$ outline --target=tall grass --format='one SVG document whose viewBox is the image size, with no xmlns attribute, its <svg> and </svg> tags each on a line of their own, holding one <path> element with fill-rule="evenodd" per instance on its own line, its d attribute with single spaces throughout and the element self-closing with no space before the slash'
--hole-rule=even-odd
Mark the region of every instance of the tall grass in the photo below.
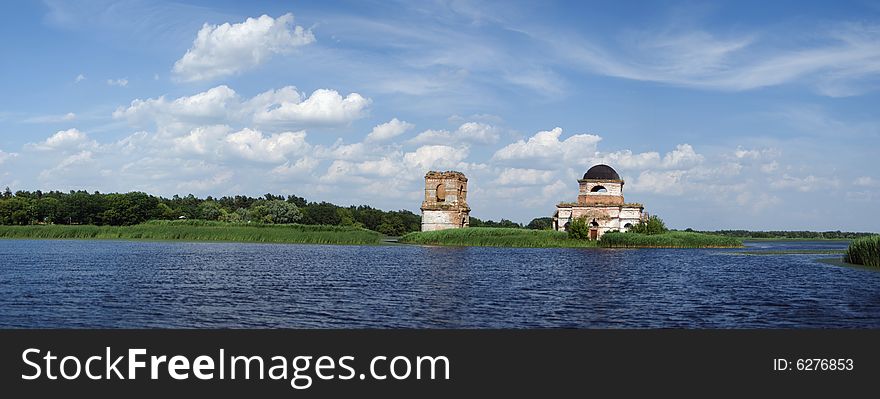
<svg viewBox="0 0 880 399">
<path fill-rule="evenodd" d="M 571 239 L 565 232 L 546 230 L 535 230 L 507 228 L 469 227 L 469 228 L 410 233 L 401 237 L 400 242 L 405 243 L 431 245 L 466 246 L 515 247 L 595 247 L 597 242 L 593 241 Z"/>
<path fill-rule="evenodd" d="M 844 261 L 853 264 L 858 264 L 867 266 L 880 267 L 880 235 L 875 235 L 854 240 L 850 244 L 844 256 Z"/>
<path fill-rule="evenodd" d="M 207 221 L 187 220 L 185 221 L 153 221 L 142 224 L 130 226 L 58 225 L 16 226 L 0 226 L 0 238 L 63 239 L 123 239 L 248 242 L 275 243 L 338 244 L 379 244 L 384 235 L 366 229 L 339 226 L 287 225 L 277 225 L 213 222 Z"/>
<path fill-rule="evenodd" d="M 599 246 L 609 248 L 707 248 L 742 247 L 742 242 L 739 238 L 721 236 L 690 232 L 668 232 L 660 234 L 650 235 L 629 232 L 625 233 L 617 232 L 610 232 L 603 235 L 599 242 Z"/>
</svg>

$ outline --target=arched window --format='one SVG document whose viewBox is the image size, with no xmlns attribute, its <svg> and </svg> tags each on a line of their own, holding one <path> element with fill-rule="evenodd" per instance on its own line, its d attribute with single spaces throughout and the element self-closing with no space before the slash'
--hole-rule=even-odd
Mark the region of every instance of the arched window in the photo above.
<svg viewBox="0 0 880 399">
<path fill-rule="evenodd" d="M 445 185 L 441 183 L 437 185 L 436 190 L 436 201 L 439 202 L 444 202 L 446 197 L 445 189 Z"/>
<path fill-rule="evenodd" d="M 603 186 L 599 185 L 595 186 L 591 189 L 591 192 L 596 193 L 607 193 L 608 190 Z"/>
<path fill-rule="evenodd" d="M 630 223 L 626 223 L 624 226 L 624 228 L 628 229 L 632 228 L 632 224 Z"/>
<path fill-rule="evenodd" d="M 595 220 L 597 219 L 593 219 L 593 220 L 590 224 L 591 227 L 599 227 L 599 225 L 597 221 Z"/>
</svg>

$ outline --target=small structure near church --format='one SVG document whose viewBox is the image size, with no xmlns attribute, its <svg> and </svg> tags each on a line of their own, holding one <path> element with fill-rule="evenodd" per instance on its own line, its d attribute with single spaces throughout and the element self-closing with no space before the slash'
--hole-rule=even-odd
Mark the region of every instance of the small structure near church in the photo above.
<svg viewBox="0 0 880 399">
<path fill-rule="evenodd" d="M 583 178 L 578 180 L 579 186 L 579 194 L 576 203 L 559 203 L 553 217 L 553 226 L 555 230 L 565 231 L 571 221 L 577 218 L 585 218 L 591 227 L 589 238 L 594 240 L 599 238 L 606 232 L 615 230 L 624 232 L 647 216 L 642 205 L 637 203 L 625 203 L 623 195 L 624 182 L 613 168 L 607 165 L 600 164 L 592 167 L 584 174 Z"/>
<path fill-rule="evenodd" d="M 422 214 L 421 231 L 429 231 L 467 227 L 469 223 L 469 208 L 466 201 L 467 195 L 467 179 L 463 173 L 454 171 L 441 172 L 437 171 L 429 171 L 425 176 L 425 197 L 421 207 Z"/>
</svg>

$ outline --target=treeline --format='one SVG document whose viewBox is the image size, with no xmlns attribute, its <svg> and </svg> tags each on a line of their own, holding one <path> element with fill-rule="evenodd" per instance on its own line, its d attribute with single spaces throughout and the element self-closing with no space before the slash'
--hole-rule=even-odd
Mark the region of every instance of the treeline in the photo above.
<svg viewBox="0 0 880 399">
<path fill-rule="evenodd" d="M 853 232 L 831 231 L 820 232 L 812 231 L 759 231 L 737 230 L 720 230 L 718 231 L 701 231 L 701 233 L 705 233 L 732 237 L 741 238 L 770 239 L 852 239 L 874 235 L 877 233 L 861 232 Z M 684 231 L 694 231 L 691 228 Z"/>
<path fill-rule="evenodd" d="M 198 198 L 192 195 L 181 197 L 176 195 L 170 198 L 159 197 L 140 192 L 102 194 L 98 192 L 75 191 L 65 192 L 20 191 L 13 193 L 8 187 L 0 197 L 0 224 L 7 225 L 54 224 L 75 225 L 99 225 L 122 226 L 139 224 L 149 220 L 195 219 L 232 222 L 250 222 L 276 224 L 295 223 L 310 225 L 356 226 L 394 236 L 420 230 L 421 216 L 407 210 L 385 211 L 366 206 L 343 207 L 327 202 L 309 202 L 304 198 L 293 195 L 284 196 L 267 194 L 262 197 L 233 196 Z"/>
<path fill-rule="evenodd" d="M 535 230 L 548 230 L 552 228 L 552 217 L 547 217 L 535 218 L 526 225 L 514 222 L 503 218 L 497 222 L 490 220 L 483 220 L 473 217 L 469 217 L 469 227 L 489 227 L 512 228 L 523 228 Z"/>
</svg>

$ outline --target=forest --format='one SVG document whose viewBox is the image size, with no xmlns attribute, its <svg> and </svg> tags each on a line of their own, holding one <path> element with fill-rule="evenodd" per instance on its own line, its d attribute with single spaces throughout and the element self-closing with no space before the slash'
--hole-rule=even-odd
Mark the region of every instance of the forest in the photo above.
<svg viewBox="0 0 880 399">
<path fill-rule="evenodd" d="M 159 197 L 140 192 L 118 193 L 105 193 L 81 191 L 62 192 L 58 191 L 21 191 L 13 192 L 7 187 L 0 197 L 0 225 L 60 224 L 66 225 L 130 226 L 153 220 L 169 220 L 192 219 L 240 223 L 291 224 L 346 226 L 361 227 L 391 236 L 397 236 L 420 230 L 421 216 L 408 210 L 385 211 L 364 205 L 344 207 L 327 202 L 311 202 L 299 196 L 266 194 L 262 197 L 232 196 L 198 198 L 191 194 L 183 197 L 176 195 L 170 198 Z M 523 225 L 504 219 L 499 222 L 471 218 L 471 227 L 508 227 L 523 228 Z M 550 226 L 550 218 L 537 218 L 526 227 L 537 229 L 543 229 Z"/>
</svg>

